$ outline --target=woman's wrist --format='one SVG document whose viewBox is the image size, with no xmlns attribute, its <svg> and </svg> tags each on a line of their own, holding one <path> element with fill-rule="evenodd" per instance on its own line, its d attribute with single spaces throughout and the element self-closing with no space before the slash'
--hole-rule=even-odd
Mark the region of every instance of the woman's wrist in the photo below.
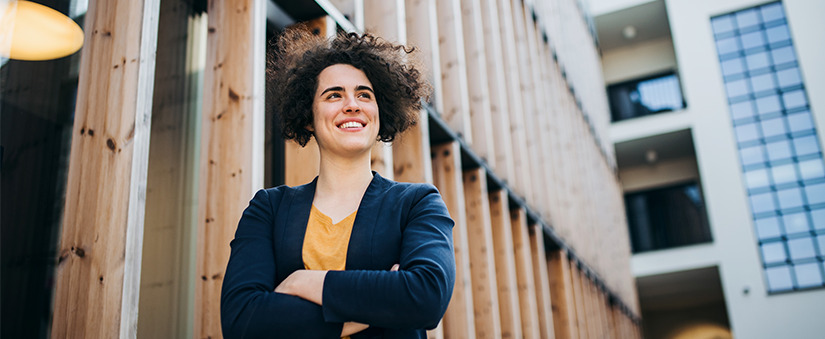
<svg viewBox="0 0 825 339">
<path fill-rule="evenodd" d="M 292 273 L 276 287 L 275 292 L 286 294 L 293 295 L 320 305 L 322 305 L 323 295 L 323 287 L 325 278 L 327 271 L 315 270 L 299 270 Z"/>
</svg>

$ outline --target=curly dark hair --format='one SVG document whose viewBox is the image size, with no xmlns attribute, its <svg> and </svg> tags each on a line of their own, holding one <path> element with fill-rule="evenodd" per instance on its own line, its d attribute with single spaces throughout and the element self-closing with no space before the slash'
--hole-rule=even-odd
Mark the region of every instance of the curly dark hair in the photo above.
<svg viewBox="0 0 825 339">
<path fill-rule="evenodd" d="M 340 33 L 333 38 L 323 38 L 311 33 L 307 27 L 288 28 L 278 37 L 268 55 L 267 72 L 273 109 L 277 114 L 284 139 L 293 139 L 302 146 L 306 145 L 313 133 L 305 128 L 313 123 L 312 103 L 318 84 L 318 75 L 329 66 L 337 64 L 348 64 L 364 72 L 372 84 L 379 110 L 379 125 L 378 140 L 389 142 L 398 134 L 415 124 L 424 99 L 429 95 L 430 87 L 420 71 L 412 54 L 416 49 L 394 44 L 370 34 Z"/>
</svg>

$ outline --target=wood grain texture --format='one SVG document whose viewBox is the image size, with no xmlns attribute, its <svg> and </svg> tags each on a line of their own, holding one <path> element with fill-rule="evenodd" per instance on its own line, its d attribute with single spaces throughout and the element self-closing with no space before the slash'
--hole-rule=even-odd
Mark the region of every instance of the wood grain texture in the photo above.
<svg viewBox="0 0 825 339">
<path fill-rule="evenodd" d="M 208 3 L 208 28 L 206 64 L 204 78 L 200 170 L 201 174 L 197 245 L 194 336 L 200 338 L 220 338 L 220 291 L 230 251 L 229 245 L 241 215 L 257 188 L 261 188 L 262 182 L 259 170 L 263 168 L 261 156 L 257 151 L 263 145 L 262 134 L 255 130 L 262 127 L 258 121 L 263 118 L 263 83 L 265 56 L 263 52 L 265 23 L 264 0 L 216 1 Z"/>
<path fill-rule="evenodd" d="M 443 103 L 443 110 L 439 112 L 449 127 L 465 140 L 468 144 L 473 145 L 472 126 L 470 120 L 466 62 L 462 29 L 461 9 L 459 0 L 440 0 L 435 2 L 438 30 L 439 54 L 440 58 L 442 86 L 441 99 Z"/>
<path fill-rule="evenodd" d="M 535 282 L 529 231 L 525 209 L 520 208 L 510 210 L 511 226 L 513 237 L 514 254 L 516 262 L 518 288 L 523 337 L 527 339 L 540 339 L 540 325 Z"/>
<path fill-rule="evenodd" d="M 58 251 L 51 336 L 55 338 L 132 338 L 136 336 L 147 171 L 159 0 L 127 1 L 101 0 L 90 3 L 86 16 L 85 45 L 81 53 L 78 92 L 74 121 L 63 222 Z"/>
<path fill-rule="evenodd" d="M 541 225 L 533 224 L 529 233 L 534 272 L 534 277 L 536 288 L 536 296 L 541 338 L 555 338 L 551 302 L 551 297 L 548 276 L 544 237 Z"/>
<path fill-rule="evenodd" d="M 413 46 L 416 46 L 422 50 L 419 57 L 425 68 L 425 73 L 432 87 L 433 91 L 430 102 L 437 112 L 444 112 L 443 83 L 441 74 L 440 51 L 438 21 L 436 13 L 436 4 L 435 0 L 410 0 L 405 2 L 405 16 L 407 36 L 407 42 Z"/>
<path fill-rule="evenodd" d="M 468 226 L 460 158 L 460 150 L 458 142 L 451 142 L 432 147 L 432 159 L 434 183 L 442 195 L 451 217 L 456 222 L 453 231 L 454 249 L 456 260 L 456 280 L 453 295 L 443 320 L 445 338 L 473 338 L 476 332 L 474 316 L 472 282 L 470 267 L 470 250 L 468 240 Z"/>
<path fill-rule="evenodd" d="M 487 76 L 486 45 L 485 37 L 483 36 L 482 9 L 480 0 L 460 0 L 460 4 L 464 54 L 466 59 L 466 77 L 469 100 L 469 117 L 473 137 L 471 147 L 477 154 L 494 168 L 495 150 L 493 146 L 495 142 L 493 131 L 489 89 Z"/>
<path fill-rule="evenodd" d="M 555 250 L 549 254 L 547 264 L 554 324 L 555 338 L 579 338 L 578 326 L 576 316 L 576 307 L 574 297 L 574 289 L 572 285 L 570 264 L 564 251 L 560 250 Z"/>
<path fill-rule="evenodd" d="M 498 288 L 499 307 L 501 323 L 501 338 L 522 338 L 521 316 L 519 304 L 517 275 L 516 270 L 515 255 L 507 192 L 502 190 L 489 193 L 489 202 L 494 246 L 496 279 Z"/>
</svg>

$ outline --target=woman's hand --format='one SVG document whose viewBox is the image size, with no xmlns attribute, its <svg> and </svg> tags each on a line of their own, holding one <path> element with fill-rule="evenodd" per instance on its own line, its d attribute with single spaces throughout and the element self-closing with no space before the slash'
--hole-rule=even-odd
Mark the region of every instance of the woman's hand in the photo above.
<svg viewBox="0 0 825 339">
<path fill-rule="evenodd" d="M 291 274 L 275 288 L 275 292 L 296 296 L 319 305 L 322 305 L 324 281 L 327 271 L 323 270 L 297 270 Z"/>
</svg>

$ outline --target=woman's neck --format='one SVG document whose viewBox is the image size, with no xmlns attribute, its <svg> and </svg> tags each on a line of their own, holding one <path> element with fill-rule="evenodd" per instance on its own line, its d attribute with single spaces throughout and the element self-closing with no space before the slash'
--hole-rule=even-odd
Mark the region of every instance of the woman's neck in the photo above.
<svg viewBox="0 0 825 339">
<path fill-rule="evenodd" d="M 373 177 L 371 170 L 370 156 L 370 152 L 366 152 L 365 154 L 355 158 L 345 157 L 326 156 L 322 153 L 321 155 L 320 168 L 318 179 L 316 186 L 315 201 L 317 207 L 321 208 L 320 204 L 328 206 L 332 204 L 342 207 L 354 203 L 354 207 L 349 210 L 356 208 Z"/>
</svg>

